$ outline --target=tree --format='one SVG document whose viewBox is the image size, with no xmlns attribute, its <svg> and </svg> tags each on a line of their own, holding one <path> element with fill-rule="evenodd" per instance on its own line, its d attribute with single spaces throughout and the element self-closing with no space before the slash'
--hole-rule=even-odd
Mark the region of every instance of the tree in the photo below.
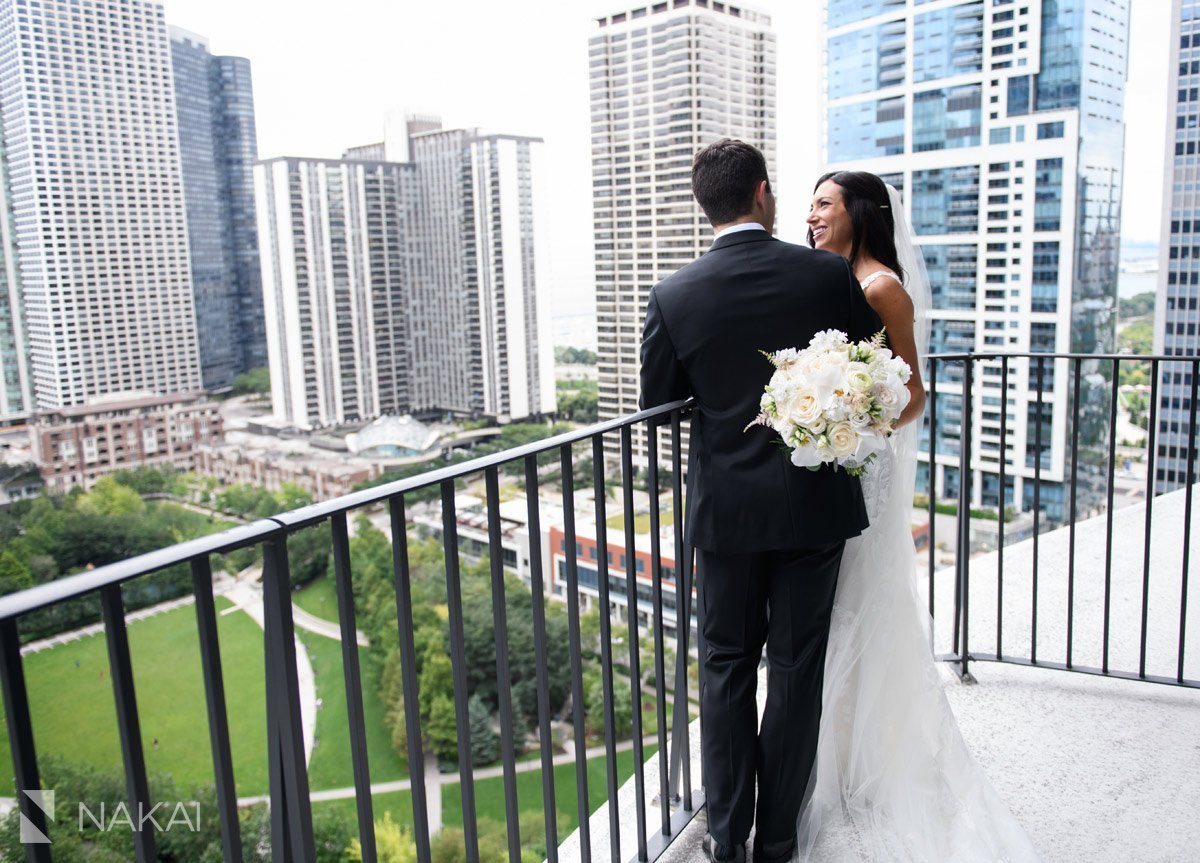
<svg viewBox="0 0 1200 863">
<path fill-rule="evenodd" d="M 1151 315 L 1154 311 L 1156 300 L 1156 292 L 1148 291 L 1129 297 L 1120 298 L 1118 302 L 1118 320 L 1122 322 Z"/>
<path fill-rule="evenodd" d="M 0 552 L 0 595 L 4 595 L 34 586 L 34 581 L 29 568 L 10 551 Z"/>
<path fill-rule="evenodd" d="M 234 379 L 233 394 L 270 394 L 270 382 L 269 369 L 265 367 L 257 367 L 239 375 Z"/>
<path fill-rule="evenodd" d="M 145 504 L 138 492 L 131 487 L 120 484 L 111 475 L 98 479 L 91 491 L 79 500 L 76 506 L 78 511 L 94 513 L 105 516 L 139 516 L 145 512 Z"/>
<path fill-rule="evenodd" d="M 487 706 L 479 696 L 475 694 L 468 702 L 472 760 L 475 767 L 492 764 L 500 757 L 500 741 L 492 725 L 492 715 Z"/>
<path fill-rule="evenodd" d="M 416 863 L 417 857 L 414 841 L 408 831 L 394 822 L 390 812 L 385 812 L 383 818 L 375 822 L 375 837 L 378 863 Z M 359 863 L 363 860 L 361 845 L 359 839 L 354 838 L 347 852 L 347 859 Z"/>
<path fill-rule="evenodd" d="M 291 585 L 298 586 L 305 584 L 326 573 L 330 564 L 330 544 L 328 535 L 322 526 L 318 525 L 300 530 L 288 537 L 288 557 Z"/>
<path fill-rule="evenodd" d="M 442 650 L 431 646 L 425 655 L 419 678 L 419 697 L 422 718 L 426 719 L 431 715 L 434 703 L 440 697 L 452 702 L 454 693 L 453 672 L 450 657 Z"/>
<path fill-rule="evenodd" d="M 454 761 L 457 757 L 457 728 L 453 701 L 444 694 L 437 694 L 431 700 L 429 714 L 423 725 L 424 735 L 430 750 L 442 759 Z M 420 694 L 424 701 L 424 692 Z"/>
</svg>

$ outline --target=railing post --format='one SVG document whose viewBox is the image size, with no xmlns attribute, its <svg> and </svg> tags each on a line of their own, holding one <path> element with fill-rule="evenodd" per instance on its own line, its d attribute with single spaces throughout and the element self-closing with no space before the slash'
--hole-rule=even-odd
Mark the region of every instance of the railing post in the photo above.
<svg viewBox="0 0 1200 863">
<path fill-rule="evenodd" d="M 970 524 L 972 472 L 971 455 L 973 440 L 973 378 L 974 358 L 969 358 L 963 361 L 963 392 L 962 423 L 960 435 L 960 462 L 958 522 L 959 531 L 957 556 L 959 591 L 961 599 L 961 625 L 960 678 L 965 683 L 975 682 L 969 671 L 969 616 Z"/>
<path fill-rule="evenodd" d="M 193 559 L 191 564 L 199 640 L 214 768 L 214 777 L 222 838 L 223 859 L 232 863 L 241 863 L 243 858 L 227 716 L 227 711 L 218 637 L 217 621 L 213 593 L 211 567 L 207 555 Z"/>
<path fill-rule="evenodd" d="M 937 448 L 937 377 L 938 359 L 932 356 L 929 361 L 930 374 L 929 383 L 929 413 L 930 419 L 928 486 L 928 610 L 930 617 L 930 651 L 936 654 L 935 635 L 936 623 L 935 608 L 936 528 L 937 470 L 936 454 Z"/>
<path fill-rule="evenodd" d="M 21 815 L 34 831 L 48 839 L 46 816 L 42 809 L 26 792 L 38 793 L 41 789 L 35 747 L 16 619 L 8 618 L 0 621 L 0 683 L 3 689 L 3 701 L 13 764 L 17 804 Z M 25 844 L 25 858 L 28 863 L 50 863 L 50 844 Z"/>
<path fill-rule="evenodd" d="M 299 694 L 296 648 L 291 606 L 290 581 L 285 529 L 264 543 L 263 595 L 269 740 L 269 756 L 277 770 L 271 790 L 273 852 L 285 860 L 312 863 L 316 859 Z"/>
<path fill-rule="evenodd" d="M 681 431 L 681 418 L 678 410 L 672 413 L 672 496 L 674 521 L 677 650 L 672 725 L 672 744 L 670 771 L 670 791 L 672 798 L 680 795 L 683 811 L 693 811 L 691 776 L 688 668 L 692 585 L 692 548 L 685 543 L 682 484 Z M 682 775 L 682 792 L 679 786 Z"/>
<path fill-rule="evenodd" d="M 100 595 L 118 723 L 118 727 L 124 763 L 126 788 L 129 807 L 139 822 L 133 833 L 133 843 L 138 863 L 154 863 L 157 859 L 155 836 L 140 820 L 140 813 L 151 811 L 151 805 L 134 684 L 120 583 L 102 587 Z"/>
</svg>

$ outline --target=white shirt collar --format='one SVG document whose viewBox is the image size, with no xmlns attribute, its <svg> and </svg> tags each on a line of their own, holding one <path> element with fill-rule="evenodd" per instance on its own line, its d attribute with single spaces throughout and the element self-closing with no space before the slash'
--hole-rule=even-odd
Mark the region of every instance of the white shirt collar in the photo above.
<svg viewBox="0 0 1200 863">
<path fill-rule="evenodd" d="M 727 227 L 716 233 L 714 237 L 714 241 L 726 235 L 735 233 L 736 232 L 752 230 L 765 231 L 766 229 L 759 223 L 753 221 L 748 223 L 738 223 Z"/>
</svg>

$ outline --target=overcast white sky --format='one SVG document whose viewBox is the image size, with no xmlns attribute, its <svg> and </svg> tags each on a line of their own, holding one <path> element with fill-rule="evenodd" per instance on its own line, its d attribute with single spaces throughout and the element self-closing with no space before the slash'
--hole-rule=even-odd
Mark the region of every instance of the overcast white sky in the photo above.
<svg viewBox="0 0 1200 863">
<path fill-rule="evenodd" d="M 252 61 L 260 157 L 292 155 L 337 156 L 345 147 L 381 139 L 383 112 L 392 106 L 440 114 L 447 126 L 479 126 L 489 130 L 541 136 L 546 140 L 555 218 L 549 232 L 555 313 L 587 310 L 591 304 L 591 187 L 586 43 L 593 15 L 622 5 L 591 0 L 460 0 L 443 3 L 384 0 L 341 0 L 335 3 L 300 0 L 164 0 L 167 22 L 208 37 L 213 53 L 243 55 Z M 778 37 L 778 104 L 780 235 L 799 241 L 811 183 L 820 168 L 816 124 L 821 0 L 760 0 L 749 4 L 771 14 Z M 1132 4 L 1131 57 L 1127 95 L 1127 137 L 1123 237 L 1137 242 L 1158 241 L 1168 96 L 1166 92 L 1170 0 L 1139 0 Z"/>
</svg>

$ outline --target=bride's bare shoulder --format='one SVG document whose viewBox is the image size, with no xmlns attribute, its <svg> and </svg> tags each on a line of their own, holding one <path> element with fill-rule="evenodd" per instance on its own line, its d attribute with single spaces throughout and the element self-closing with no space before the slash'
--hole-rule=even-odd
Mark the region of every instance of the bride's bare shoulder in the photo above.
<svg viewBox="0 0 1200 863">
<path fill-rule="evenodd" d="M 911 315 L 913 308 L 913 304 L 911 298 L 897 277 L 890 273 L 884 273 L 872 279 L 869 284 L 864 286 L 864 293 L 871 307 L 882 317 L 887 317 L 889 313 L 903 313 Z"/>
</svg>

